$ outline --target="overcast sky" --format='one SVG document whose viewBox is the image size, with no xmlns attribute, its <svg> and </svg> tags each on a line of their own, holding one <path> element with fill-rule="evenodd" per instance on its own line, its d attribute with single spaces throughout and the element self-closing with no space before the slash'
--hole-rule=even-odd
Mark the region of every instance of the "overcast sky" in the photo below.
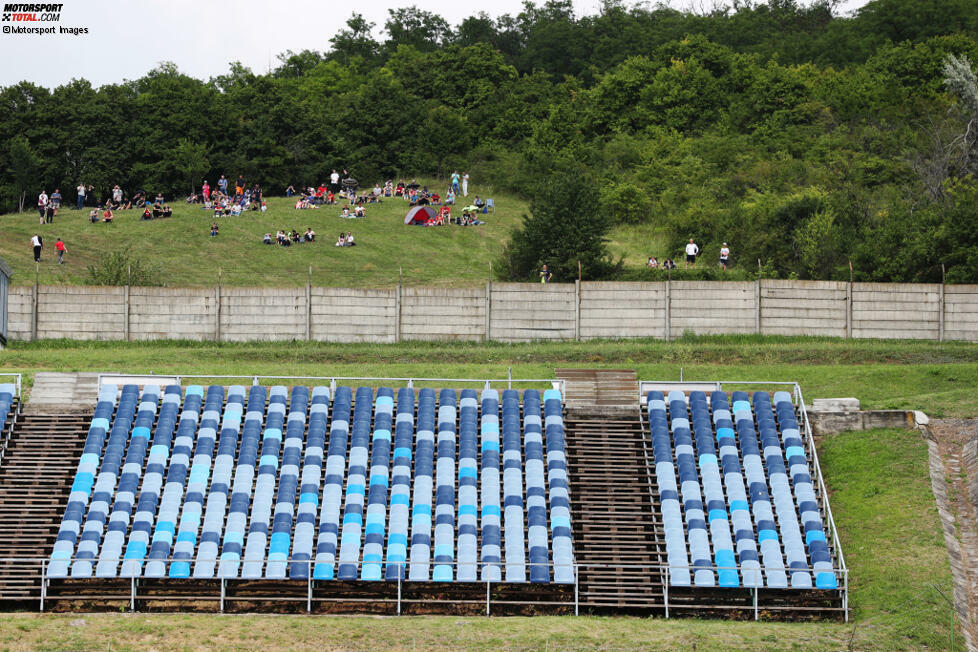
<svg viewBox="0 0 978 652">
<path fill-rule="evenodd" d="M 351 4 L 305 0 L 277 2 L 253 0 L 65 0 L 59 23 L 2 23 L 3 27 L 21 25 L 89 28 L 88 35 L 50 35 L 0 34 L 0 86 L 10 85 L 25 79 L 46 87 L 55 87 L 75 78 L 85 78 L 97 85 L 138 78 L 163 61 L 172 61 L 185 73 L 203 80 L 226 72 L 230 61 L 239 61 L 256 72 L 264 72 L 277 64 L 276 55 L 287 50 L 327 50 L 330 37 L 341 28 L 354 9 L 376 24 L 374 36 L 382 41 L 381 31 L 390 7 L 416 6 L 441 15 L 453 25 L 482 9 L 479 5 L 447 0 L 406 0 L 392 4 L 390 0 L 361 0 Z M 523 0 L 497 0 L 484 8 L 493 16 L 519 13 Z M 597 13 L 598 0 L 572 0 L 578 15 Z M 842 0 L 840 11 L 852 11 L 868 0 Z M 667 4 L 680 9 L 688 8 L 693 0 L 670 0 Z M 707 5 L 713 0 L 702 0 L 694 6 Z"/>
</svg>

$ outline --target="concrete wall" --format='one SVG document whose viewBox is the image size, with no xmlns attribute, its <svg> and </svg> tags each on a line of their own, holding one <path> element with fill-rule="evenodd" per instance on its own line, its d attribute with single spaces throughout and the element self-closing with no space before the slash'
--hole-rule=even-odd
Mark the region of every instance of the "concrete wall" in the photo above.
<svg viewBox="0 0 978 652">
<path fill-rule="evenodd" d="M 214 288 L 201 289 L 122 287 L 44 286 L 37 288 L 35 324 L 33 287 L 11 287 L 9 297 L 8 333 L 10 339 L 55 338 L 128 340 L 175 339 L 240 341 L 263 340 L 296 340 L 392 342 L 402 340 L 530 341 L 631 337 L 676 338 L 685 333 L 749 333 L 874 338 L 900 338 L 978 341 L 978 286 L 957 286 L 764 280 L 759 282 L 699 282 L 539 284 L 496 283 L 474 288 Z"/>
</svg>

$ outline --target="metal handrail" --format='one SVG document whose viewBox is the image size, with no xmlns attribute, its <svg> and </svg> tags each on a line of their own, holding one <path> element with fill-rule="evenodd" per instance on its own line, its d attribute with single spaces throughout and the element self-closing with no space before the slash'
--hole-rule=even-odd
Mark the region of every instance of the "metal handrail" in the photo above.
<svg viewBox="0 0 978 652">
<path fill-rule="evenodd" d="M 10 376 L 15 378 L 16 392 L 16 397 L 20 398 L 22 394 L 22 373 L 0 373 L 0 377 Z"/>
</svg>

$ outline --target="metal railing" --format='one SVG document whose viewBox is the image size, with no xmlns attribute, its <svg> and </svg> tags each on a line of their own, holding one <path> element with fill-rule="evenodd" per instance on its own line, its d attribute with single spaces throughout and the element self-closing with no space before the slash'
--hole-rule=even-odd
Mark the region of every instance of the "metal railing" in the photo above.
<svg viewBox="0 0 978 652">
<path fill-rule="evenodd" d="M 231 375 L 209 374 L 160 374 L 160 379 L 175 379 L 176 384 L 182 385 L 185 379 L 246 379 L 253 385 L 259 385 L 264 381 L 329 381 L 330 392 L 335 392 L 336 386 L 346 381 L 375 382 L 414 388 L 415 383 L 445 383 L 481 385 L 488 390 L 494 385 L 512 388 L 514 383 L 518 385 L 536 384 L 549 386 L 560 391 L 562 396 L 565 394 L 565 381 L 561 379 L 535 379 L 513 378 L 510 371 L 507 378 L 495 379 L 408 377 L 337 376 L 290 376 L 268 375 Z M 104 378 L 119 379 L 124 380 L 128 378 L 143 381 L 154 376 L 145 374 L 98 373 L 98 387 L 102 386 Z"/>
<path fill-rule="evenodd" d="M 20 398 L 22 393 L 22 374 L 18 373 L 0 373 L 0 383 L 4 382 L 4 377 L 9 377 L 13 379 L 16 386 L 16 397 Z"/>
<path fill-rule="evenodd" d="M 848 569 L 833 567 L 838 589 L 801 589 L 765 586 L 763 579 L 769 569 L 734 566 L 707 566 L 624 563 L 574 563 L 568 564 L 521 562 L 437 562 L 429 560 L 421 562 L 427 576 L 433 567 L 448 566 L 454 568 L 453 579 L 459 567 L 474 567 L 483 573 L 488 569 L 498 568 L 500 579 L 483 579 L 469 582 L 410 579 L 410 567 L 420 564 L 409 560 L 355 561 L 334 561 L 329 564 L 335 570 L 342 566 L 355 566 L 357 579 L 352 580 L 364 587 L 396 585 L 396 597 L 377 596 L 364 598 L 315 596 L 314 588 L 345 580 L 314 578 L 315 568 L 321 564 L 314 559 L 205 560 L 214 565 L 215 571 L 211 577 L 178 578 L 210 582 L 219 581 L 219 593 L 165 595 L 150 593 L 139 594 L 139 582 L 172 579 L 165 575 L 157 577 L 114 575 L 110 577 L 93 575 L 97 563 L 106 561 L 125 562 L 125 558 L 76 558 L 56 560 L 62 563 L 83 561 L 91 564 L 93 573 L 76 578 L 69 573 L 53 577 L 48 573 L 50 558 L 0 558 L 0 563 L 8 563 L 39 566 L 41 579 L 40 611 L 45 611 L 45 603 L 54 600 L 120 600 L 128 598 L 131 611 L 136 611 L 137 600 L 169 600 L 178 599 L 218 601 L 222 613 L 228 601 L 253 602 L 258 601 L 305 602 L 308 613 L 315 602 L 367 602 L 396 603 L 396 614 L 401 615 L 404 604 L 428 602 L 431 598 L 410 598 L 403 595 L 405 586 L 423 583 L 485 585 L 485 615 L 492 615 L 492 605 L 541 605 L 573 607 L 575 615 L 579 615 L 582 604 L 580 598 L 581 572 L 603 569 L 642 571 L 657 575 L 662 578 L 663 600 L 662 605 L 649 602 L 649 608 L 663 608 L 665 617 L 670 618 L 670 608 L 692 609 L 705 605 L 690 605 L 688 600 L 670 605 L 670 591 L 708 589 L 733 592 L 747 590 L 751 596 L 751 607 L 755 621 L 760 619 L 760 610 L 792 611 L 800 608 L 782 603 L 775 605 L 760 604 L 759 593 L 763 590 L 772 595 L 790 591 L 841 592 L 843 618 L 848 623 Z M 492 585 L 562 588 L 573 586 L 573 601 L 492 599 Z M 49 594 L 50 583 L 58 580 L 85 580 L 98 581 L 129 580 L 127 593 L 93 595 Z M 719 587 L 715 585 L 696 585 L 694 580 L 680 585 L 671 584 L 670 572 L 688 571 L 693 578 L 696 571 L 709 570 L 715 573 L 722 570 L 735 570 L 739 578 L 750 577 L 759 581 L 757 586 Z M 251 594 L 239 596 L 227 595 L 228 584 L 235 582 L 305 582 L 306 590 L 304 597 Z M 512 582 L 504 579 L 507 569 L 516 566 L 526 578 L 529 568 L 546 566 L 551 577 L 557 568 L 573 568 L 573 582 Z M 295 564 L 306 565 L 306 578 L 266 577 L 267 565 L 273 563 L 290 567 Z M 400 570 L 395 579 L 359 580 L 363 566 L 393 566 Z M 149 562 L 197 564 L 198 560 L 169 558 L 139 560 L 140 569 Z M 238 573 L 244 565 L 261 563 L 261 577 L 243 577 Z M 439 599 L 456 604 L 483 604 L 482 600 L 443 597 Z M 794 572 L 816 573 L 815 568 L 773 568 L 790 576 Z M 222 569 L 234 564 L 234 576 L 228 578 Z M 833 607 L 809 607 L 808 610 L 835 611 Z M 745 609 L 743 605 L 734 604 L 728 608 Z M 712 604 L 711 608 L 724 605 Z"/>
<path fill-rule="evenodd" d="M 22 407 L 22 375 L 19 373 L 0 373 L 0 382 L 2 382 L 4 377 L 9 377 L 13 379 L 16 387 L 16 406 L 13 412 L 9 428 L 3 428 L 6 424 L 6 415 L 0 415 L 0 462 L 1 464 L 9 444 L 10 437 L 18 421 Z"/>
</svg>

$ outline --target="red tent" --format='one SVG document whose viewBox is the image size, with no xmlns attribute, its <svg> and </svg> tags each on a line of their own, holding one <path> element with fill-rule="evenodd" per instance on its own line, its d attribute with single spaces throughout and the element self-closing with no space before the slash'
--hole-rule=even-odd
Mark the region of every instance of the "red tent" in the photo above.
<svg viewBox="0 0 978 652">
<path fill-rule="evenodd" d="M 424 225 L 429 219 L 433 219 L 437 216 L 436 210 L 429 206 L 416 206 L 409 210 L 403 222 L 408 225 Z"/>
</svg>

